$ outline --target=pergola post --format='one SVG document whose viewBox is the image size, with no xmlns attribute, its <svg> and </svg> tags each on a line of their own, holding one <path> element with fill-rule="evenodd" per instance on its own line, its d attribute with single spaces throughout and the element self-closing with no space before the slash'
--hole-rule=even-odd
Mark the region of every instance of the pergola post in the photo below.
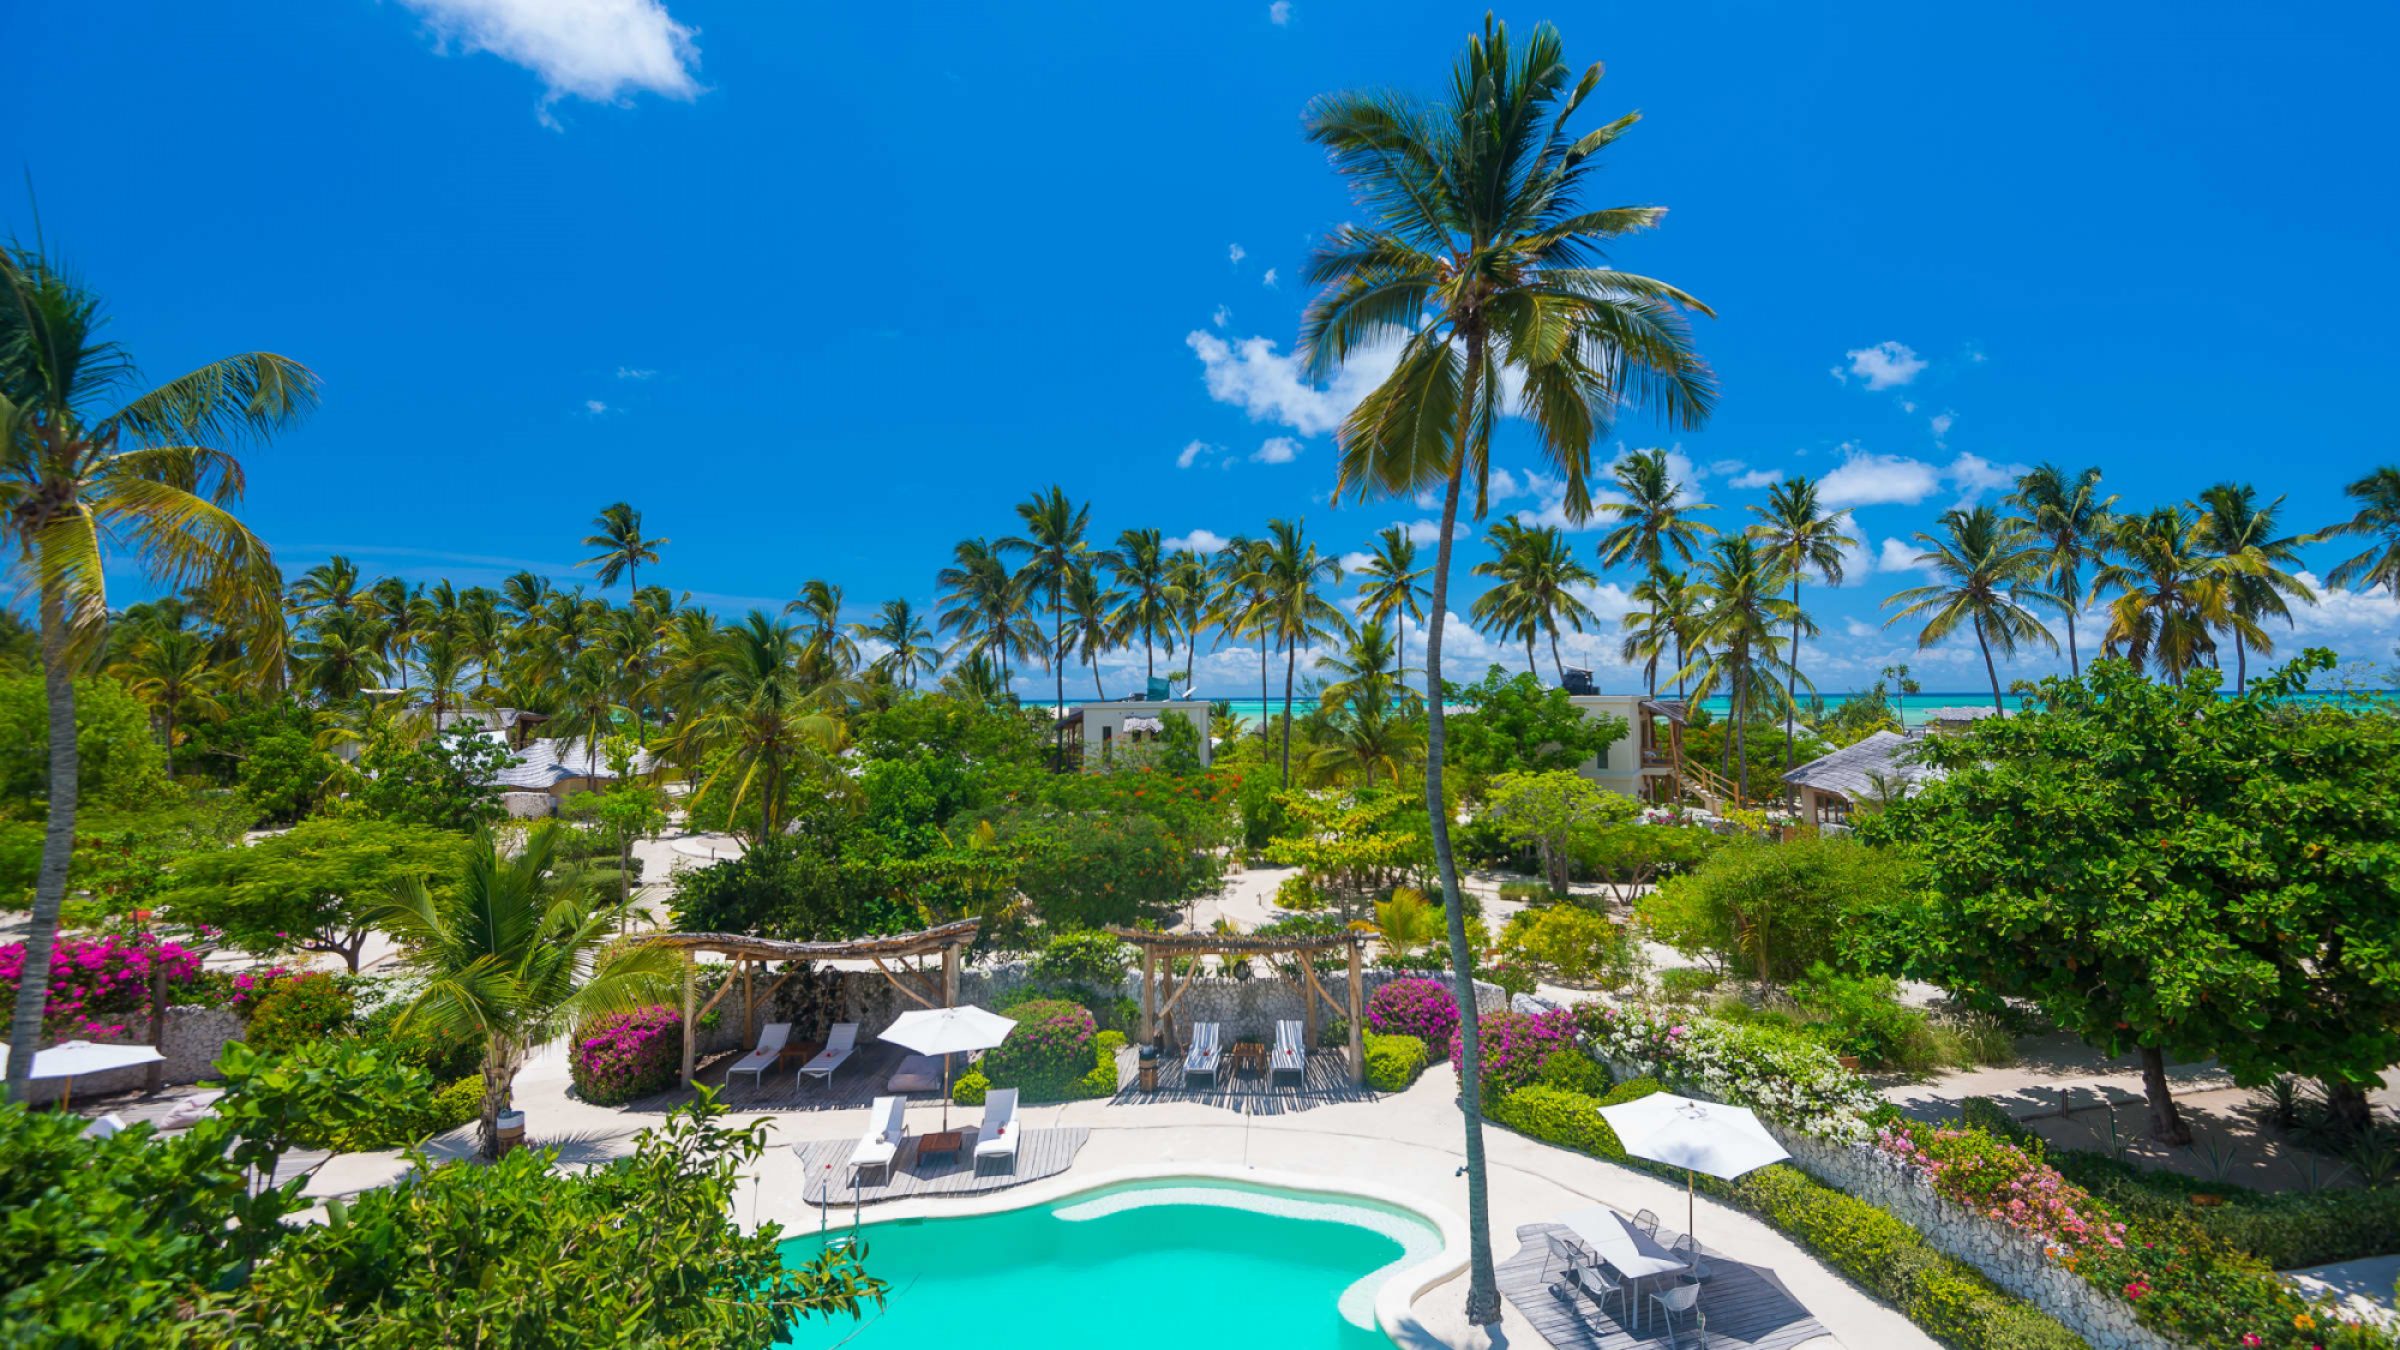
<svg viewBox="0 0 2400 1350">
<path fill-rule="evenodd" d="M 692 1086 L 696 1056 L 696 1011 L 695 956 L 688 950 L 684 953 L 682 991 L 682 1050 L 680 1068 L 681 1085 L 688 1090 Z"/>
<path fill-rule="evenodd" d="M 957 1007 L 959 979 L 958 947 L 946 944 L 941 950 L 942 970 L 942 989 L 943 1007 L 948 1008 Z"/>
<path fill-rule="evenodd" d="M 742 975 L 744 1046 L 757 1045 L 758 1033 L 754 992 L 754 977 L 756 963 L 745 958 L 737 957 L 737 964 Z"/>
<path fill-rule="evenodd" d="M 1348 1012 L 1347 1025 L 1349 1058 L 1354 1086 L 1363 1086 L 1365 1082 L 1363 1047 L 1361 988 L 1362 978 L 1362 945 L 1355 939 L 1348 944 Z"/>
<path fill-rule="evenodd" d="M 1142 949 L 1141 1040 L 1145 1045 L 1154 1042 L 1157 1036 L 1157 994 L 1155 982 L 1157 959 L 1154 951 L 1145 945 Z"/>
</svg>

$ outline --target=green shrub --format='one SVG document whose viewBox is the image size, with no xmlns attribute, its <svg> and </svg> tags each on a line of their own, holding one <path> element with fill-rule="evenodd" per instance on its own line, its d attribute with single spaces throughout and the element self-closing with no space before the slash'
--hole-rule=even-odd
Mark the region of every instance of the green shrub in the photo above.
<svg viewBox="0 0 2400 1350">
<path fill-rule="evenodd" d="M 1133 947 L 1104 932 L 1093 930 L 1062 932 L 1051 937 L 1033 963 L 1032 976 L 1038 983 L 1093 992 L 1113 997 L 1119 992 L 1134 960 Z"/>
<path fill-rule="evenodd" d="M 354 1013 L 354 1001 L 328 973 L 312 972 L 278 982 L 250 1011 L 243 1038 L 253 1051 L 273 1059 L 308 1044 L 348 1030 Z"/>
<path fill-rule="evenodd" d="M 986 1053 L 981 1065 L 982 1074 L 994 1085 L 1016 1087 L 1027 1101 L 1057 1101 L 1079 1096 L 1094 1067 L 1096 1024 L 1089 1011 L 1077 1004 L 1059 999 L 1035 999 L 1017 1005 L 1009 1011 L 1018 1023 L 1003 1044 Z"/>
<path fill-rule="evenodd" d="M 435 1094 L 428 1134 L 441 1133 L 461 1127 L 479 1119 L 484 1090 L 483 1078 L 479 1074 L 453 1080 Z"/>
<path fill-rule="evenodd" d="M 1367 1087 L 1379 1092 L 1400 1092 L 1413 1084 L 1428 1064 L 1428 1048 L 1423 1040 L 1411 1035 L 1370 1033 L 1362 1037 Z"/>
<path fill-rule="evenodd" d="M 400 1000 L 388 1002 L 360 1021 L 356 1036 L 366 1047 L 387 1051 L 400 1062 L 424 1069 L 436 1082 L 450 1084 L 479 1070 L 482 1048 L 472 1039 L 440 1034 L 425 1020 L 405 1024 L 401 1018 L 409 1004 Z"/>
<path fill-rule="evenodd" d="M 1699 995 L 1715 989 L 1722 983 L 1723 975 L 1718 971 L 1701 967 L 1676 967 L 1658 972 L 1657 982 L 1661 996 L 1670 1002 L 1681 1003 L 1696 999 Z"/>
<path fill-rule="evenodd" d="M 1613 989 L 1620 987 L 1639 970 L 1639 948 L 1623 927 L 1603 915 L 1573 904 L 1558 904 L 1522 911 L 1509 919 L 1499 940 L 1502 959 L 1521 962 L 1562 983 Z"/>
<path fill-rule="evenodd" d="M 1530 1138 L 1618 1163 L 1628 1160 L 1616 1135 L 1597 1110 L 1600 1101 L 1586 1094 L 1537 1084 L 1510 1092 L 1487 1107 L 1487 1117 Z"/>
<path fill-rule="evenodd" d="M 1556 1054 L 1544 1063 L 1537 1077 L 1539 1085 L 1600 1097 L 1610 1092 L 1613 1080 L 1607 1068 L 1587 1054 Z"/>
<path fill-rule="evenodd" d="M 1094 1043 L 1095 1063 L 1078 1084 L 1078 1096 L 1086 1098 L 1114 1096 L 1119 1084 L 1117 1056 L 1126 1044 L 1125 1034 L 1114 1030 L 1099 1032 Z"/>
<path fill-rule="evenodd" d="M 982 1106 L 985 1102 L 991 1083 L 980 1070 L 971 1070 L 955 1080 L 952 1085 L 951 1100 L 956 1106 Z"/>
<path fill-rule="evenodd" d="M 1508 881 L 1500 884 L 1497 889 L 1497 898 L 1502 901 L 1520 903 L 1532 906 L 1543 906 L 1567 898 L 1553 892 L 1547 883 L 1536 881 Z"/>
</svg>

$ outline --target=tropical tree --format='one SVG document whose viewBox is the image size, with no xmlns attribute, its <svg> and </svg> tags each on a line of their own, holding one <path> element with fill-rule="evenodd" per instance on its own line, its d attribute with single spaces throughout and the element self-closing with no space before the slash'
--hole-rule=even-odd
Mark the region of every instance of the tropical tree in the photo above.
<svg viewBox="0 0 2400 1350">
<path fill-rule="evenodd" d="M 1077 559 L 1071 569 L 1067 589 L 1067 626 L 1064 637 L 1069 649 L 1092 671 L 1096 699 L 1106 701 L 1097 661 L 1115 649 L 1119 630 L 1113 618 L 1124 597 L 1105 588 L 1095 559 L 1088 556 Z"/>
<path fill-rule="evenodd" d="M 1353 408 L 1340 428 L 1338 493 L 1408 496 L 1435 488 L 1443 497 L 1427 623 L 1427 807 L 1464 1027 L 1461 1073 L 1471 1252 L 1466 1316 L 1475 1324 L 1498 1320 L 1500 1308 L 1491 1250 L 1481 1122 L 1480 1051 L 1468 948 L 1444 798 L 1441 641 L 1461 487 L 1471 474 L 1478 504 L 1487 499 L 1490 433 L 1502 410 L 1504 367 L 1513 377 L 1542 456 L 1562 480 L 1562 509 L 1575 520 L 1590 514 L 1589 448 L 1622 407 L 1654 408 L 1681 426 L 1699 426 L 1714 400 L 1714 378 L 1692 350 L 1685 313 L 1702 306 L 1674 286 L 1606 266 L 1605 243 L 1659 221 L 1660 207 L 1583 210 L 1579 199 L 1600 152 L 1635 122 L 1631 115 L 1574 138 L 1566 127 L 1601 76 L 1597 64 L 1574 77 L 1555 29 L 1538 25 L 1522 47 L 1490 19 L 1458 60 L 1447 97 L 1433 102 L 1379 90 L 1326 96 L 1309 105 L 1304 126 L 1354 189 L 1368 223 L 1338 228 L 1310 260 L 1310 278 L 1322 288 L 1309 304 L 1301 340 L 1309 374 L 1321 378 L 1359 352 L 1399 347 L 1392 373 Z"/>
<path fill-rule="evenodd" d="M 369 631 L 385 666 L 396 674 L 400 689 L 405 692 L 408 686 L 410 659 L 417 643 L 417 626 L 423 611 L 421 586 L 413 588 L 399 578 L 387 577 L 378 580 L 368 591 L 365 598 L 365 610 L 374 625 Z"/>
<path fill-rule="evenodd" d="M 1338 559 L 1320 554 L 1315 544 L 1306 539 L 1304 522 L 1275 519 L 1268 522 L 1268 532 L 1251 560 L 1256 579 L 1244 578 L 1244 589 L 1257 591 L 1264 599 L 1254 625 L 1263 640 L 1271 639 L 1283 649 L 1287 662 L 1282 719 L 1282 782 L 1290 783 L 1291 723 L 1298 649 L 1347 630 L 1348 621 L 1326 590 L 1341 581 L 1342 571 Z"/>
<path fill-rule="evenodd" d="M 1421 583 L 1428 570 L 1417 566 L 1417 545 L 1404 528 L 1395 524 L 1380 531 L 1366 562 L 1359 567 L 1361 619 L 1393 626 L 1395 633 L 1395 662 L 1401 688 L 1406 689 L 1405 628 L 1411 617 L 1422 623 L 1425 616 L 1421 600 L 1428 593 Z"/>
<path fill-rule="evenodd" d="M 999 550 L 986 539 L 961 540 L 953 549 L 953 563 L 936 574 L 942 590 L 935 620 L 940 631 L 957 634 L 950 651 L 994 659 L 1002 689 L 1009 686 L 1012 662 L 1040 649 L 1040 633 L 1025 611 L 1028 598 L 1025 572 L 1012 575 Z"/>
<path fill-rule="evenodd" d="M 291 586 L 291 604 L 295 613 L 312 618 L 329 611 L 339 613 L 353 610 L 359 601 L 362 577 L 356 564 L 346 556 L 335 554 L 324 563 L 306 570 Z"/>
<path fill-rule="evenodd" d="M 1413 701 L 1416 695 L 1400 683 L 1395 643 L 1379 621 L 1371 618 L 1356 628 L 1342 652 L 1321 654 L 1315 662 L 1316 670 L 1330 680 L 1320 692 L 1321 707 L 1330 712 L 1346 705 L 1388 707 Z"/>
<path fill-rule="evenodd" d="M 874 661 L 873 668 L 886 673 L 907 688 L 914 689 L 920 675 L 933 672 L 939 666 L 933 635 L 908 600 L 902 598 L 885 601 L 876 620 L 851 626 L 855 638 L 883 643 L 887 650 Z"/>
<path fill-rule="evenodd" d="M 1770 489 L 1767 503 L 1751 509 L 1762 518 L 1749 531 L 1765 545 L 1770 560 L 1790 578 L 1791 636 L 1786 655 L 1790 670 L 1785 693 L 1785 769 L 1789 773 L 1794 761 L 1796 692 L 1800 649 L 1804 631 L 1814 631 L 1800 604 L 1800 586 L 1804 574 L 1813 571 L 1828 585 L 1840 585 L 1844 576 L 1843 549 L 1858 547 L 1858 541 L 1846 533 L 1847 516 L 1823 509 L 1816 481 L 1803 477 L 1776 483 Z"/>
<path fill-rule="evenodd" d="M 1177 621 L 1176 599 L 1172 563 L 1158 529 L 1129 529 L 1122 532 L 1114 548 L 1101 556 L 1111 572 L 1118 597 L 1110 614 L 1116 642 L 1127 643 L 1138 635 L 1144 644 L 1146 680 L 1155 678 L 1154 645 L 1162 634 L 1168 640 L 1170 655 Z"/>
<path fill-rule="evenodd" d="M 728 813 L 737 820 L 746 800 L 760 804 L 759 840 L 780 838 L 788 804 L 786 799 L 795 764 L 808 756 L 830 753 L 840 747 L 844 729 L 835 710 L 844 692 L 839 682 L 811 684 L 800 670 L 806 646 L 798 630 L 753 609 L 742 624 L 724 627 L 700 654 L 688 686 L 691 706 L 672 732 L 671 753 L 678 762 L 694 767 L 715 766 L 694 793 L 695 800 L 727 787 L 733 794 Z"/>
<path fill-rule="evenodd" d="M 1779 628 L 1797 633 L 1809 630 L 1795 603 L 1778 595 L 1786 579 L 1772 554 L 1746 533 L 1717 539 L 1702 563 L 1696 593 L 1701 608 L 1696 622 L 1703 640 L 1687 671 L 1678 671 L 1679 685 L 1686 672 L 1694 676 L 1692 697 L 1705 700 L 1721 689 L 1729 695 L 1729 725 L 1724 752 L 1737 765 L 1736 783 L 1748 785 L 1747 727 L 1757 714 L 1761 693 L 1774 702 L 1783 703 L 1800 677 L 1788 658 Z"/>
<path fill-rule="evenodd" d="M 2371 587 L 2380 583 L 2395 600 L 2400 600 L 2400 467 L 2384 465 L 2345 487 L 2345 494 L 2361 503 L 2359 511 L 2349 520 L 2327 528 L 2318 537 L 2326 539 L 2350 536 L 2367 537 L 2374 541 L 2368 548 L 2336 565 L 2326 577 L 2330 585 Z"/>
<path fill-rule="evenodd" d="M 1604 567 L 1635 566 L 1642 570 L 1647 586 L 1668 573 L 1670 557 L 1688 569 L 1702 540 L 1717 533 L 1713 525 L 1690 518 L 1696 512 L 1716 509 L 1712 504 L 1689 500 L 1683 485 L 1676 481 L 1665 450 L 1651 447 L 1625 454 L 1612 467 L 1611 473 L 1620 501 L 1600 503 L 1596 509 L 1618 522 L 1599 541 L 1599 553 Z M 1671 625 L 1655 604 L 1662 596 L 1654 587 L 1648 630 L 1663 634 Z M 1650 661 L 1651 697 L 1657 696 L 1655 654 Z M 1679 671 L 1686 665 L 1680 654 L 1674 664 Z M 1662 652 L 1665 642 L 1653 644 Z"/>
<path fill-rule="evenodd" d="M 503 851 L 488 831 L 479 832 L 456 886 L 436 891 L 414 876 L 401 882 L 378 921 L 401 944 L 404 962 L 424 983 L 402 1018 L 441 1037 L 471 1040 L 482 1048 L 484 1089 L 478 1134 L 485 1157 L 498 1156 L 498 1116 L 509 1104 L 512 1084 L 528 1055 L 589 1018 L 657 1003 L 671 990 L 679 958 L 664 948 L 637 945 L 609 948 L 619 926 L 619 905 L 598 899 L 577 875 L 554 875 L 559 827 L 552 821 L 535 825 L 513 856 Z"/>
<path fill-rule="evenodd" d="M 1265 711 L 1270 705 L 1268 665 L 1269 639 L 1265 631 L 1268 614 L 1267 576 L 1258 562 L 1266 542 L 1237 534 L 1217 550 L 1213 563 L 1218 581 L 1209 618 L 1219 630 L 1220 642 L 1229 635 L 1257 639 L 1261 693 L 1259 731 L 1263 748 L 1271 739 L 1271 720 Z"/>
<path fill-rule="evenodd" d="M 621 574 L 627 578 L 630 591 L 639 592 L 638 569 L 641 564 L 659 562 L 659 548 L 672 541 L 665 538 L 648 537 L 643 534 L 641 513 L 622 501 L 605 506 L 591 524 L 595 532 L 582 541 L 585 547 L 600 551 L 576 566 L 597 568 L 597 578 L 604 590 L 613 585 Z"/>
<path fill-rule="evenodd" d="M 2100 494 L 2101 471 L 2093 466 L 2073 474 L 2047 462 L 2019 479 L 2008 504 L 2020 513 L 2020 522 L 2027 532 L 2042 541 L 2046 560 L 2040 576 L 2048 593 L 2055 596 L 2065 622 L 2072 675 L 2081 676 L 2076 627 L 2077 610 L 2093 596 L 2083 585 L 2083 567 L 2100 561 L 2108 540 L 2116 496 Z"/>
<path fill-rule="evenodd" d="M 2052 565 L 2042 545 L 2029 534 L 2022 523 L 2002 517 L 1992 506 L 1946 510 L 1940 518 L 1941 535 L 1918 532 L 1914 537 L 1923 550 L 1914 562 L 1939 577 L 1937 584 L 1905 590 L 1886 599 L 1885 608 L 1897 608 L 1886 627 L 1908 618 L 1925 620 L 1916 640 L 1920 649 L 1932 647 L 1965 623 L 1971 627 L 1986 665 L 1996 711 L 2005 712 L 1993 652 L 2013 657 L 2020 646 L 2037 642 L 2056 652 L 2057 641 L 2025 602 L 2056 603 L 2056 598 L 2039 584 Z"/>
<path fill-rule="evenodd" d="M 1168 569 L 1169 587 L 1176 628 L 1182 635 L 1187 656 L 1186 683 L 1196 683 L 1199 633 L 1211 610 L 1215 594 L 1215 579 L 1209 559 L 1194 549 L 1178 549 L 1170 558 Z M 1173 655 L 1173 646 L 1170 640 L 1169 653 Z"/>
<path fill-rule="evenodd" d="M 1597 584 L 1598 576 L 1576 559 L 1563 531 L 1555 527 L 1523 525 L 1505 521 L 1494 524 L 1490 534 L 1498 556 L 1471 569 L 1477 575 L 1493 577 L 1496 583 L 1471 606 L 1471 617 L 1483 611 L 1488 601 L 1502 622 L 1519 629 L 1527 645 L 1529 670 L 1533 663 L 1532 639 L 1546 633 L 1559 681 L 1564 684 L 1564 667 L 1557 643 L 1562 619 L 1579 634 L 1596 615 L 1572 588 Z"/>
<path fill-rule="evenodd" d="M 2217 559 L 2223 574 L 2226 616 L 2221 623 L 2236 655 L 2236 694 L 2246 690 L 2246 655 L 2252 651 L 2271 656 L 2275 647 L 2259 620 L 2279 617 L 2292 626 L 2289 600 L 2315 605 L 2316 593 L 2288 569 L 2302 566 L 2297 547 L 2309 541 L 2304 537 L 2278 535 L 2283 496 L 2261 506 L 2254 488 L 2247 484 L 2221 483 L 2204 490 L 2199 503 L 2203 544 Z"/>
<path fill-rule="evenodd" d="M 1652 699 L 1657 696 L 1660 661 L 1670 658 L 1668 668 L 1678 681 L 1678 697 L 1682 694 L 1681 680 L 1692 635 L 1698 630 L 1697 600 L 1684 572 L 1661 569 L 1650 572 L 1629 591 L 1629 598 L 1642 608 L 1628 611 L 1621 620 L 1626 632 L 1621 645 L 1621 658 L 1628 662 L 1640 661 L 1644 664 L 1647 690 Z"/>
<path fill-rule="evenodd" d="M 1053 771 L 1064 768 L 1064 670 L 1068 653 L 1065 605 L 1075 559 L 1086 550 L 1090 505 L 1071 503 L 1061 488 L 1054 485 L 1018 504 L 1015 509 L 1025 533 L 1001 539 L 997 546 L 1001 553 L 1025 556 L 1022 579 L 1028 595 L 1047 591 L 1052 615 L 1052 631 L 1045 660 L 1054 675 L 1054 730 Z"/>
<path fill-rule="evenodd" d="M 828 676 L 837 676 L 855 668 L 860 653 L 840 622 L 839 615 L 843 602 L 843 588 L 828 581 L 812 578 L 803 583 L 798 598 L 786 603 L 783 612 L 786 617 L 798 616 L 803 620 L 810 666 Z"/>
<path fill-rule="evenodd" d="M 1397 789 L 1410 769 L 1421 759 L 1424 747 L 1424 721 L 1390 704 L 1341 706 L 1329 715 L 1310 747 L 1306 767 L 1314 774 L 1336 779 L 1352 777 L 1367 787 L 1386 779 Z"/>
<path fill-rule="evenodd" d="M 163 630 L 139 638 L 128 654 L 110 667 L 108 672 L 150 709 L 171 769 L 174 749 L 181 740 L 178 727 L 196 721 L 221 721 L 226 717 L 225 684 L 212 659 L 209 640 L 189 630 Z"/>
<path fill-rule="evenodd" d="M 282 582 L 265 545 L 230 512 L 244 489 L 240 463 L 225 446 L 271 437 L 314 406 L 318 382 L 308 369 L 282 356 L 253 351 L 215 361 L 155 388 L 142 388 L 128 353 L 102 336 L 104 317 L 99 298 L 45 257 L 12 244 L 0 247 L 0 532 L 14 556 L 19 582 L 35 594 L 47 702 L 49 775 L 46 830 L 9 1036 L 8 1096 L 19 1097 L 40 1044 L 55 936 L 75 834 L 78 780 L 74 674 L 105 634 L 105 573 L 112 549 L 163 590 L 195 584 L 216 600 L 219 618 L 281 665 L 285 631 L 280 614 Z"/>
<path fill-rule="evenodd" d="M 2117 517 L 2108 534 L 2112 559 L 2096 574 L 2093 593 L 2118 592 L 2109 605 L 2110 624 L 2102 640 L 2105 653 L 2126 656 L 2137 668 L 2150 665 L 2176 686 L 2215 649 L 2214 629 L 2247 624 L 2231 612 L 2224 564 L 2208 553 L 2203 522 L 2181 507 L 2165 506 L 2141 515 Z"/>
</svg>

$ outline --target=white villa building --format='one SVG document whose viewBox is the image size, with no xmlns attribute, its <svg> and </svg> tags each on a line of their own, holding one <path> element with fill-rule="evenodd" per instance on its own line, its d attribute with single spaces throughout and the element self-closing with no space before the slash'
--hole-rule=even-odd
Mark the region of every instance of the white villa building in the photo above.
<svg viewBox="0 0 2400 1350">
<path fill-rule="evenodd" d="M 1085 771 L 1097 771 L 1112 767 L 1123 747 L 1155 743 L 1165 730 L 1165 719 L 1178 717 L 1188 721 L 1197 733 L 1199 759 L 1203 769 L 1212 762 L 1209 702 L 1196 699 L 1134 700 L 1087 702 L 1064 714 L 1071 730 L 1079 724 Z"/>
</svg>

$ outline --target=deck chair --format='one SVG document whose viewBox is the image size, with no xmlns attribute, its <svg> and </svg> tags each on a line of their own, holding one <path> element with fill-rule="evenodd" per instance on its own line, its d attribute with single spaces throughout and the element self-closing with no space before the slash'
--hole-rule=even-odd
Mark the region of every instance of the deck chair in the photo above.
<svg viewBox="0 0 2400 1350">
<path fill-rule="evenodd" d="M 1184 1069 L 1187 1080 L 1195 1075 L 1207 1076 L 1213 1083 L 1221 1086 L 1222 1050 L 1217 1022 L 1195 1023 L 1192 1044 L 1186 1057 Z"/>
<path fill-rule="evenodd" d="M 748 1073 L 754 1078 L 754 1089 L 763 1083 L 763 1072 L 774 1065 L 789 1039 L 793 1024 L 786 1022 L 770 1022 L 763 1027 L 757 1047 L 727 1070 L 726 1083 L 729 1088 L 734 1075 Z"/>
<path fill-rule="evenodd" d="M 1276 1041 L 1270 1057 L 1270 1084 L 1279 1075 L 1290 1074 L 1304 1081 L 1307 1055 L 1303 1022 L 1296 1020 L 1282 1020 L 1277 1022 Z"/>
<path fill-rule="evenodd" d="M 854 1054 L 858 1023 L 836 1023 L 832 1028 L 824 1050 L 799 1069 L 801 1079 L 812 1076 L 822 1079 L 829 1089 L 833 1074 Z"/>
<path fill-rule="evenodd" d="M 1007 1171 L 1014 1173 L 1021 1131 L 1016 1120 L 1018 1089 L 1000 1088 L 987 1091 L 983 1121 L 978 1130 L 974 1156 L 975 1169 L 979 1174 L 986 1159 L 997 1159 L 1005 1163 Z"/>
<path fill-rule="evenodd" d="M 1701 1290 L 1699 1284 L 1681 1284 L 1671 1289 L 1653 1293 L 1651 1299 L 1659 1315 L 1663 1316 L 1667 1323 L 1670 1347 L 1679 1346 L 1681 1334 L 1678 1319 L 1687 1317 L 1697 1319 L 1697 1305 Z M 1705 1339 L 1705 1328 L 1703 1323 L 1702 1334 Z"/>
<path fill-rule="evenodd" d="M 1659 1218 L 1654 1212 L 1645 1208 L 1638 1211 L 1632 1219 L 1629 1226 L 1647 1236 L 1655 1238 L 1659 1225 Z"/>
<path fill-rule="evenodd" d="M 872 1104 L 870 1123 L 848 1161 L 854 1177 L 866 1168 L 879 1168 L 888 1183 L 892 1165 L 905 1138 L 905 1097 L 895 1095 L 876 1098 Z"/>
<path fill-rule="evenodd" d="M 1670 1255 L 1685 1262 L 1689 1277 L 1696 1282 L 1705 1281 L 1713 1275 L 1713 1268 L 1700 1254 L 1699 1249 L 1691 1234 L 1679 1234 L 1670 1245 Z"/>
</svg>

